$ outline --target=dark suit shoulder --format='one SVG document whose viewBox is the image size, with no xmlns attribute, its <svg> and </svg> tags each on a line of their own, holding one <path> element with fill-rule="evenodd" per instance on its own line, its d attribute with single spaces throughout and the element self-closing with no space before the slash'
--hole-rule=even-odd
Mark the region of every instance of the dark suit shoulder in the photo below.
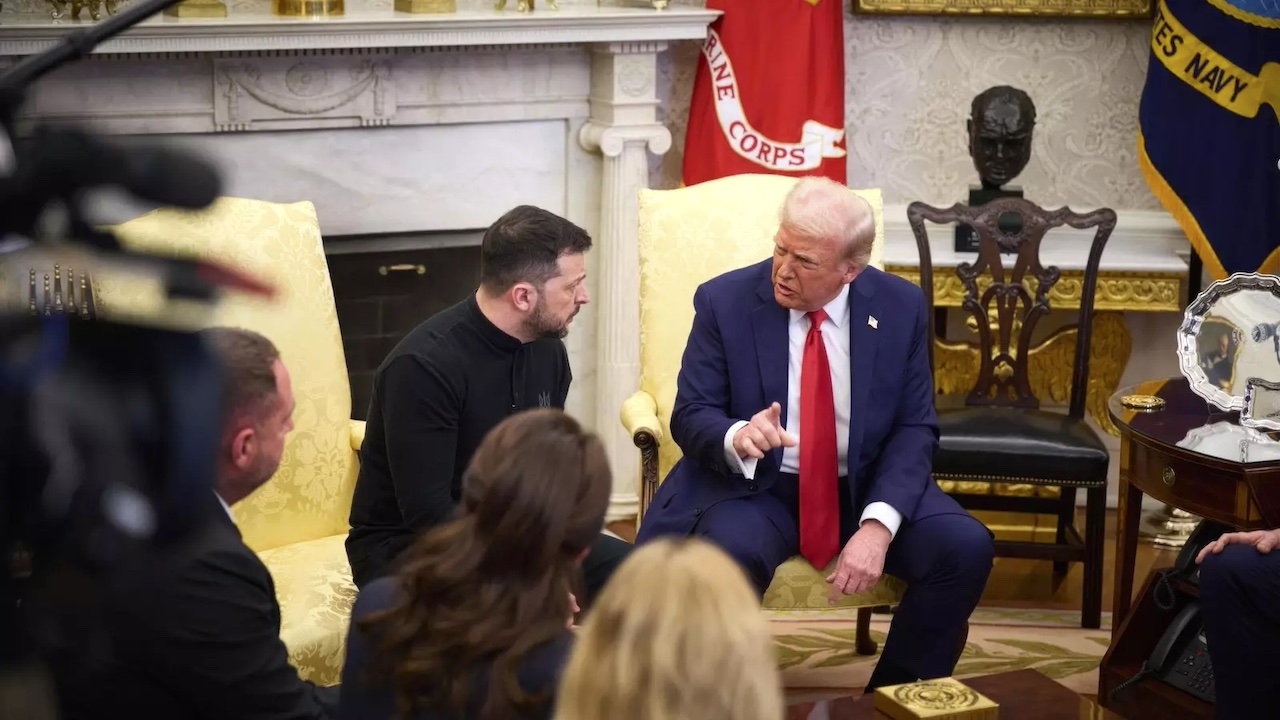
<svg viewBox="0 0 1280 720">
<path fill-rule="evenodd" d="M 706 281 L 699 286 L 699 291 L 717 296 L 726 295 L 735 295 L 739 293 L 754 293 L 761 282 L 771 274 L 772 262 L 771 258 L 758 263 L 726 272 Z"/>
<path fill-rule="evenodd" d="M 874 267 L 868 266 L 854 282 L 855 284 L 859 282 L 870 281 L 877 293 L 883 293 L 894 302 L 902 302 L 917 305 L 923 303 L 923 293 L 920 287 L 908 280 Z"/>
<path fill-rule="evenodd" d="M 219 578 L 247 581 L 256 586 L 270 589 L 271 583 L 270 573 L 260 559 L 240 538 L 236 537 L 236 543 L 220 544 L 207 547 L 190 557 L 183 565 L 180 578 L 187 581 Z"/>
</svg>

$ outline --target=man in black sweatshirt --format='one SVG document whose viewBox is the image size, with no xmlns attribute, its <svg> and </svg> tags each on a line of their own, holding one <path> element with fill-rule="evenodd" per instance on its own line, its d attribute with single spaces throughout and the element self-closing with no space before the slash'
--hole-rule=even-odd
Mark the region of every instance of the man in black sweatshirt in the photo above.
<svg viewBox="0 0 1280 720">
<path fill-rule="evenodd" d="M 346 548 L 357 587 L 394 571 L 397 559 L 419 534 L 451 517 L 460 497 L 463 474 L 482 438 L 507 415 L 537 407 L 563 408 L 572 378 L 563 338 L 581 306 L 590 301 L 585 282 L 585 255 L 593 242 L 584 230 L 551 212 L 522 205 L 506 213 L 487 230 L 481 245 L 481 284 L 475 295 L 421 323 L 393 349 L 376 372 Z M 632 547 L 629 543 L 601 534 L 583 564 L 588 598 L 593 598 Z"/>
</svg>

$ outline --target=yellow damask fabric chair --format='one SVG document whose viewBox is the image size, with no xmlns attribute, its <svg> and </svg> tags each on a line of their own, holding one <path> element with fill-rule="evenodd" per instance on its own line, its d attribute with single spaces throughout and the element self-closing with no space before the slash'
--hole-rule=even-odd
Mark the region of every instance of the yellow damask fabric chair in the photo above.
<svg viewBox="0 0 1280 720">
<path fill-rule="evenodd" d="M 335 303 L 315 208 L 311 203 L 278 204 L 225 197 L 205 211 L 191 213 L 165 209 L 150 213 L 115 228 L 127 246 L 157 253 L 194 253 L 241 269 L 275 284 L 278 296 L 271 300 L 227 294 L 207 324 L 237 326 L 261 332 L 276 344 L 290 372 L 297 405 L 281 466 L 272 480 L 232 509 L 246 543 L 256 551 L 272 574 L 281 608 L 281 635 L 301 676 L 323 686 L 338 684 L 345 655 L 345 637 L 356 592 L 344 548 L 364 423 L 351 420 L 351 398 Z M 150 289 L 143 283 L 119 277 L 95 279 L 99 315 L 106 318 L 135 305 Z"/>
<path fill-rule="evenodd" d="M 722 273 L 758 262 L 772 255 L 780 206 L 796 179 L 781 175 L 738 175 L 673 190 L 641 190 L 639 201 L 639 236 L 641 367 L 640 390 L 627 400 L 621 412 L 622 422 L 642 452 L 641 519 L 658 485 L 681 456 L 680 448 L 669 439 L 669 424 L 683 352 L 693 320 L 693 295 L 698 285 Z M 830 612 L 826 572 L 820 573 L 798 555 L 780 565 L 763 601 L 767 610 Z M 887 576 L 868 592 L 843 597 L 837 609 L 858 608 L 858 653 L 874 654 L 877 649 L 868 632 L 872 607 L 898 604 L 905 586 L 899 579 Z M 871 203 L 877 223 L 871 265 L 883 267 L 884 225 L 882 199 L 879 189 L 850 190 Z"/>
</svg>

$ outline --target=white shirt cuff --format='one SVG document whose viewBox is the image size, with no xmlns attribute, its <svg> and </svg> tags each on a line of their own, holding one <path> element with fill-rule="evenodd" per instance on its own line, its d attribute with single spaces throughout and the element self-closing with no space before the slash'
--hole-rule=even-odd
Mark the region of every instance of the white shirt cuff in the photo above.
<svg viewBox="0 0 1280 720">
<path fill-rule="evenodd" d="M 733 437 L 739 429 L 748 425 L 748 421 L 738 421 L 731 426 L 726 433 L 724 440 L 725 457 L 729 466 L 747 479 L 753 479 L 757 463 L 757 458 L 740 458 L 733 446 Z"/>
<path fill-rule="evenodd" d="M 876 520 L 883 524 L 890 532 L 892 541 L 899 529 L 903 519 L 902 514 L 885 502 L 872 502 L 863 510 L 859 526 L 870 520 Z"/>
</svg>

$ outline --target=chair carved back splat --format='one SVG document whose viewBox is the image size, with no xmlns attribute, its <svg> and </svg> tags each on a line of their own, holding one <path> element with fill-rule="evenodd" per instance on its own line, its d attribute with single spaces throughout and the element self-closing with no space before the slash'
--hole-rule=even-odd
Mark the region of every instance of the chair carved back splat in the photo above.
<svg viewBox="0 0 1280 720">
<path fill-rule="evenodd" d="M 925 221 L 941 224 L 966 224 L 978 234 L 980 246 L 976 262 L 960 262 L 955 270 L 965 289 L 963 305 L 978 336 L 981 367 L 974 386 L 965 399 L 966 404 L 1037 409 L 1040 402 L 1031 389 L 1028 360 L 1037 323 L 1050 312 L 1049 292 L 1062 276 L 1057 266 L 1044 266 L 1040 259 L 1042 244 L 1048 231 L 1061 227 L 1094 231 L 1080 295 L 1080 311 L 1068 414 L 1079 419 L 1084 416 L 1095 296 L 1101 256 L 1117 222 L 1114 210 L 1103 208 L 1082 214 L 1065 207 L 1049 211 L 1023 198 L 1000 198 L 978 207 L 957 204 L 944 209 L 913 201 L 908 207 L 908 219 L 919 250 L 921 287 L 926 296 L 931 337 L 936 337 L 932 261 Z M 933 342 L 929 343 L 931 365 L 933 360 Z"/>
</svg>

